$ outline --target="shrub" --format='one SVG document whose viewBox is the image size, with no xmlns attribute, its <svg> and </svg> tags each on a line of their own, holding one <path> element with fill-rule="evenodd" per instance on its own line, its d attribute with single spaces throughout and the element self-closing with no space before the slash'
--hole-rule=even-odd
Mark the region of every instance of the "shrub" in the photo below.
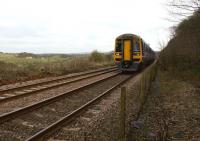
<svg viewBox="0 0 200 141">
<path fill-rule="evenodd" d="M 97 62 L 103 62 L 104 60 L 102 53 L 100 53 L 96 50 L 92 52 L 89 58 L 90 61 Z"/>
<path fill-rule="evenodd" d="M 160 56 L 159 62 L 161 69 L 170 71 L 175 72 L 175 71 L 182 76 L 181 73 L 185 73 L 189 71 L 200 71 L 198 66 L 200 65 L 200 13 L 194 13 L 194 15 L 183 21 L 176 28 L 174 37 L 169 41 L 166 47 L 161 51 Z"/>
</svg>

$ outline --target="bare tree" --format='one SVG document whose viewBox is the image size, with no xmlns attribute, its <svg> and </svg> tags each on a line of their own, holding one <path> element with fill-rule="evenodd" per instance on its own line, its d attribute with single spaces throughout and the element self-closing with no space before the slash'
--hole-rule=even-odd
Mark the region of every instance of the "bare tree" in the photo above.
<svg viewBox="0 0 200 141">
<path fill-rule="evenodd" d="M 183 20 L 181 19 L 184 19 L 189 16 L 193 14 L 195 12 L 199 11 L 200 7 L 200 0 L 171 0 L 169 3 L 168 1 L 167 8 L 169 12 L 172 17 L 168 19 L 170 20 L 168 21 L 179 22 Z"/>
</svg>

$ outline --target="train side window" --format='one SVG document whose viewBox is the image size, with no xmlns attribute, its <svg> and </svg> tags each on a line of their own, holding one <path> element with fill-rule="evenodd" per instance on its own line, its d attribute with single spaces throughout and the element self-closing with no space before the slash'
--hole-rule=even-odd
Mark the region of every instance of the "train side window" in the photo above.
<svg viewBox="0 0 200 141">
<path fill-rule="evenodd" d="M 122 43 L 117 43 L 116 46 L 116 52 L 122 52 Z"/>
<path fill-rule="evenodd" d="M 147 45 L 145 43 L 144 52 L 147 52 Z"/>
<path fill-rule="evenodd" d="M 144 50 L 145 46 L 144 42 L 142 42 L 142 54 L 144 54 Z"/>
</svg>

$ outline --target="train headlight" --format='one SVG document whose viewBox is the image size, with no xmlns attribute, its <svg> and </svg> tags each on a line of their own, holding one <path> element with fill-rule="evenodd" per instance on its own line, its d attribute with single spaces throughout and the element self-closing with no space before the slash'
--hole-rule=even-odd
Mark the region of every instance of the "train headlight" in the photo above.
<svg viewBox="0 0 200 141">
<path fill-rule="evenodd" d="M 134 53 L 135 56 L 140 56 L 140 53 Z"/>
</svg>

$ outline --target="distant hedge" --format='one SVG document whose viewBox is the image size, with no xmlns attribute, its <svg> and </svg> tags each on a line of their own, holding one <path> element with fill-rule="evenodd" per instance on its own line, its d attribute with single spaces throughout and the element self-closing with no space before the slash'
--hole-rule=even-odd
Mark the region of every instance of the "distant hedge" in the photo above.
<svg viewBox="0 0 200 141">
<path fill-rule="evenodd" d="M 100 63 L 101 62 L 112 62 L 113 60 L 113 53 L 112 52 L 105 54 L 106 53 L 101 53 L 96 50 L 94 51 L 90 54 L 89 60 L 91 61 Z"/>
</svg>

